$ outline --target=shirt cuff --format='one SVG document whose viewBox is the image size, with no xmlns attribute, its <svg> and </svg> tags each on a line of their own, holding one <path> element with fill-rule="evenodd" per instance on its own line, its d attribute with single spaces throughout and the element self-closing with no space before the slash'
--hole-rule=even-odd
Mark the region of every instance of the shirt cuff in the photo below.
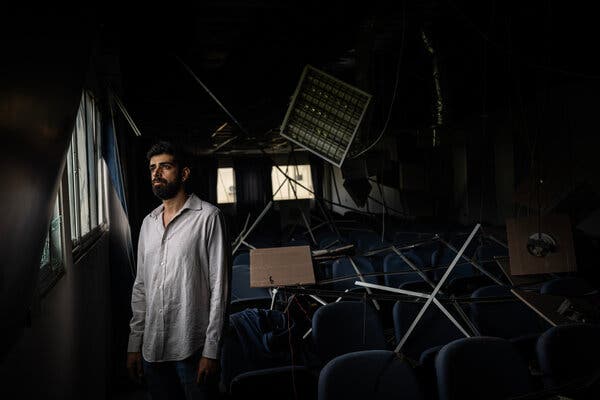
<svg viewBox="0 0 600 400">
<path fill-rule="evenodd" d="M 218 359 L 219 357 L 219 343 L 215 341 L 210 340 L 206 340 L 204 346 L 202 353 L 202 356 L 206 358 L 214 359 Z"/>
<path fill-rule="evenodd" d="M 128 347 L 128 352 L 141 352 L 142 340 L 142 336 L 132 335 L 129 336 Z"/>
</svg>

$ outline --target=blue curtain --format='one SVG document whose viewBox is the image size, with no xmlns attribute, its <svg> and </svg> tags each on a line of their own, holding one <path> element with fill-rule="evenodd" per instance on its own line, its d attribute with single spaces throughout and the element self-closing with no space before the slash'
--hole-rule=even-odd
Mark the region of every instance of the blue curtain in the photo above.
<svg viewBox="0 0 600 400">
<path fill-rule="evenodd" d="M 126 217 L 129 219 L 129 216 L 123 181 L 123 173 L 119 155 L 118 144 L 116 136 L 113 109 L 111 100 L 109 103 L 109 113 L 105 116 L 104 123 L 102 127 L 102 151 L 103 157 L 107 165 L 109 175 L 113 186 L 119 199 Z M 129 221 L 127 221 L 126 232 L 124 232 L 127 241 L 126 245 L 127 255 L 129 263 L 129 267 L 133 275 L 133 267 L 135 264 L 134 252 Z"/>
<path fill-rule="evenodd" d="M 102 128 L 102 154 L 108 168 L 110 178 L 113 185 L 122 205 L 124 211 L 128 216 L 128 211 L 124 188 L 120 161 L 114 125 L 114 118 L 111 103 L 110 112 Z"/>
</svg>

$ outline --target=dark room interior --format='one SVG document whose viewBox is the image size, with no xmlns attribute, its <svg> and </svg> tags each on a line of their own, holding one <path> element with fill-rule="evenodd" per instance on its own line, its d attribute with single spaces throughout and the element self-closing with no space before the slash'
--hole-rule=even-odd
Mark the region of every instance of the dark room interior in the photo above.
<svg viewBox="0 0 600 400">
<path fill-rule="evenodd" d="M 207 356 L 207 344 L 195 349 L 214 362 L 212 398 L 343 399 L 591 399 L 600 397 L 600 189 L 597 123 L 600 87 L 600 66 L 595 55 L 600 28 L 592 5 L 547 0 L 516 2 L 447 0 L 346 2 L 336 1 L 211 0 L 185 4 L 9 5 L 1 12 L 0 123 L 3 145 L 0 292 L 0 398 L 98 399 L 128 400 L 158 398 L 148 372 L 133 380 L 129 371 L 137 288 L 149 270 L 151 255 L 163 250 L 167 234 L 152 249 L 146 228 L 160 211 L 159 230 L 177 229 L 190 214 L 214 212 L 223 229 L 223 324 L 218 331 L 218 357 Z M 185 205 L 168 221 L 169 198 L 158 191 L 155 176 L 167 178 L 170 165 L 158 163 L 156 154 L 171 156 Z M 150 360 L 149 335 L 156 333 L 149 316 L 164 312 L 146 304 L 142 323 L 144 368 L 188 358 Z M 207 270 L 210 322 L 215 318 L 213 261 L 198 263 Z M 181 153 L 147 153 L 159 141 L 172 143 Z M 165 300 L 164 306 L 179 310 L 160 320 L 167 325 L 184 313 Z M 166 398 L 195 398 L 176 387 Z M 163 345 L 178 348 L 184 344 L 167 335 Z M 213 247 L 202 242 L 194 256 L 201 257 Z M 210 329 L 203 325 L 197 334 L 209 341 Z M 195 265 L 181 249 L 181 262 Z M 176 273 L 165 268 L 165 280 Z"/>
</svg>

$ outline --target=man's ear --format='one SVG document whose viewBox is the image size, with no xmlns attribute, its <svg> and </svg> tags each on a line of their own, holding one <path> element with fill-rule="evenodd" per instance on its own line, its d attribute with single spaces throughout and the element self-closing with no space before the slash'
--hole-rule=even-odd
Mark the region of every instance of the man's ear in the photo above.
<svg viewBox="0 0 600 400">
<path fill-rule="evenodd" d="M 184 167 L 182 170 L 182 181 L 184 182 L 188 180 L 191 174 L 189 167 Z"/>
</svg>

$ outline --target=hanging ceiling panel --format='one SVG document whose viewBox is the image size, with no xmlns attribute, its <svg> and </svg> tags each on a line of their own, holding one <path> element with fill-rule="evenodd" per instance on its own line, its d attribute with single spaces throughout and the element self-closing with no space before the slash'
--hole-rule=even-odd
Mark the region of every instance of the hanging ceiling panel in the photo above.
<svg viewBox="0 0 600 400">
<path fill-rule="evenodd" d="M 281 127 L 281 135 L 293 142 L 305 148 L 338 167 L 342 165 L 371 99 L 370 95 L 315 68 L 307 65 L 303 72 Z"/>
</svg>

